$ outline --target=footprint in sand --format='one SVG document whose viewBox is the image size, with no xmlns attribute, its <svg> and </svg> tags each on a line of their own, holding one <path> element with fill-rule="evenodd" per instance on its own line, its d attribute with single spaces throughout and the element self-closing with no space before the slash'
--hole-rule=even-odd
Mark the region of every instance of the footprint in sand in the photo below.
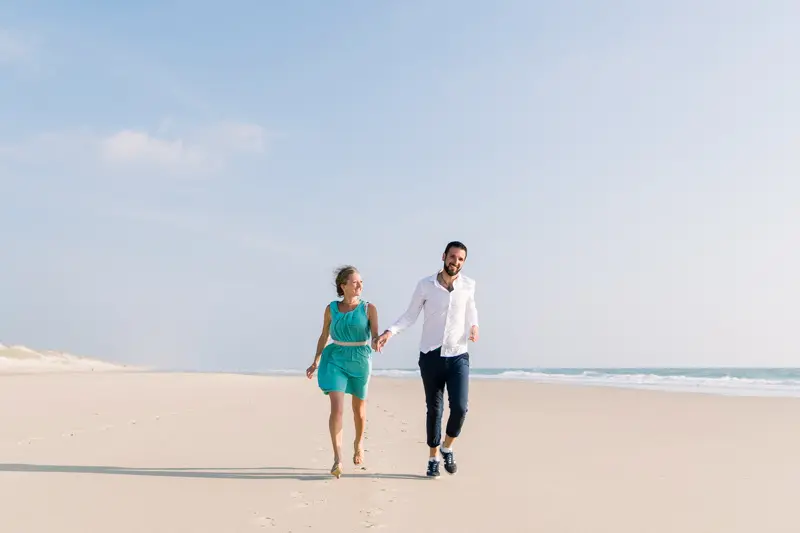
<svg viewBox="0 0 800 533">
<path fill-rule="evenodd" d="M 290 493 L 290 497 L 295 500 L 300 500 L 295 504 L 295 508 L 305 508 L 309 507 L 313 504 L 322 503 L 326 503 L 326 500 L 324 498 L 320 500 L 315 500 L 313 503 L 307 500 L 300 498 L 304 498 L 304 494 L 300 491 L 294 491 Z"/>
<path fill-rule="evenodd" d="M 390 496 L 387 494 L 382 494 L 381 497 L 382 501 L 384 498 L 386 503 L 394 503 L 396 499 L 396 496 Z M 385 493 L 392 492 L 396 492 L 396 490 L 385 487 L 380 489 L 380 492 Z"/>
<path fill-rule="evenodd" d="M 276 527 L 276 519 L 266 516 L 262 516 L 255 519 L 255 524 L 261 527 Z"/>
</svg>

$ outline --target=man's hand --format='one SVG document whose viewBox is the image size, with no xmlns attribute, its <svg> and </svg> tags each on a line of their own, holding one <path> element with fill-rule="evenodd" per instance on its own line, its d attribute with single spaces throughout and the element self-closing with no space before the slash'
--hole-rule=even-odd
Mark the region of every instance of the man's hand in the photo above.
<svg viewBox="0 0 800 533">
<path fill-rule="evenodd" d="M 473 342 L 477 342 L 479 338 L 479 330 L 477 325 L 473 325 L 471 328 L 470 333 L 469 340 Z"/>
<path fill-rule="evenodd" d="M 379 336 L 375 342 L 375 350 L 379 352 L 381 351 L 383 347 L 391 336 L 391 331 L 386 330 Z"/>
</svg>

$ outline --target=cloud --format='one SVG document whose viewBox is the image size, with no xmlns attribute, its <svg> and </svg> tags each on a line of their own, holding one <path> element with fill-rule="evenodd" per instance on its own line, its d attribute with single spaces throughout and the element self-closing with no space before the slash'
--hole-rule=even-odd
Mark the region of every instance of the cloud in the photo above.
<svg viewBox="0 0 800 533">
<path fill-rule="evenodd" d="M 245 123 L 221 123 L 194 133 L 184 138 L 173 138 L 159 137 L 143 131 L 129 130 L 121 130 L 100 140 L 101 156 L 104 161 L 116 165 L 144 165 L 170 171 L 198 173 L 221 170 L 230 158 L 243 154 L 261 154 L 265 152 L 267 143 L 265 130 L 260 125 Z"/>
<path fill-rule="evenodd" d="M 32 61 L 34 57 L 34 45 L 31 39 L 6 29 L 0 28 L 0 66 L 13 64 L 28 63 Z"/>
<path fill-rule="evenodd" d="M 42 164 L 96 165 L 105 172 L 147 171 L 176 176 L 193 176 L 208 175 L 221 171 L 239 157 L 266 153 L 269 143 L 269 136 L 263 127 L 250 123 L 225 122 L 187 131 L 177 135 L 167 135 L 170 123 L 162 123 L 154 133 L 136 129 L 123 129 L 104 134 L 82 131 L 61 132 L 41 134 L 22 143 L 0 146 L 0 158 L 12 158 L 19 162 Z"/>
<path fill-rule="evenodd" d="M 122 130 L 99 140 L 101 156 L 104 160 L 113 164 L 127 165 L 143 163 L 171 170 L 181 169 L 202 170 L 208 163 L 206 154 L 203 150 L 195 146 L 189 146 L 181 139 L 171 140 L 161 139 L 151 136 L 145 132 L 129 130 Z"/>
</svg>

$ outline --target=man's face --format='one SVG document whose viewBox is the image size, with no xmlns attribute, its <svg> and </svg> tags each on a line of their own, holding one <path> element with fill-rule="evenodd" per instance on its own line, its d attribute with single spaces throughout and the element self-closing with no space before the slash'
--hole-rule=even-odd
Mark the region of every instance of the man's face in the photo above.
<svg viewBox="0 0 800 533">
<path fill-rule="evenodd" d="M 448 275 L 453 276 L 459 273 L 466 259 L 466 254 L 464 250 L 452 246 L 442 257 L 444 264 L 444 269 Z"/>
</svg>

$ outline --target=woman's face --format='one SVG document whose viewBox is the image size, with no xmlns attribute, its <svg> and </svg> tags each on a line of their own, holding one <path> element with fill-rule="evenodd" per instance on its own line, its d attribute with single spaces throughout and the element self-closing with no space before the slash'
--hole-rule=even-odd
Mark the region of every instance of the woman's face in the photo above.
<svg viewBox="0 0 800 533">
<path fill-rule="evenodd" d="M 361 294 L 363 287 L 363 282 L 359 273 L 354 271 L 348 278 L 347 282 L 343 286 L 344 297 L 348 298 L 356 297 Z"/>
</svg>

